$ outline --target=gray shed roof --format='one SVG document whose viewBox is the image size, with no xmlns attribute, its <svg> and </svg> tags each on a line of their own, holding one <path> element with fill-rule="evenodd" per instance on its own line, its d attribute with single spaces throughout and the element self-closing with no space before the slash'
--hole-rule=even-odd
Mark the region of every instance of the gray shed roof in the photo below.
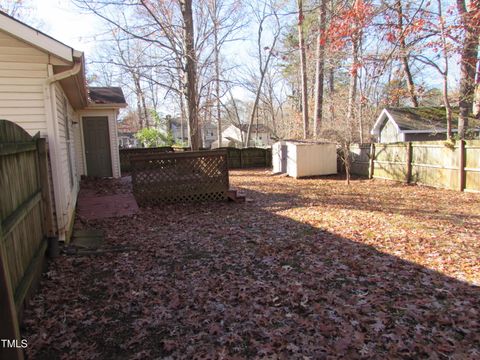
<svg viewBox="0 0 480 360">
<path fill-rule="evenodd" d="M 372 130 L 372 134 L 377 134 L 387 118 L 389 118 L 395 122 L 401 132 L 441 132 L 446 130 L 446 114 L 445 107 L 417 107 L 419 108 L 405 107 L 400 108 L 386 107 L 380 114 Z M 452 126 L 455 131 L 457 127 L 459 111 L 458 107 L 452 109 L 453 114 L 452 119 Z M 469 116 L 469 128 L 480 128 L 480 121 L 472 116 Z"/>
</svg>

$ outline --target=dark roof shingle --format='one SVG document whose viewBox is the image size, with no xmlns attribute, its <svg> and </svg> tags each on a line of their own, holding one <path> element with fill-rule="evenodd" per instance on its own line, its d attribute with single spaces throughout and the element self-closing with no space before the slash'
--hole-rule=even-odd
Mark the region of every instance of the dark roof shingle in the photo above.
<svg viewBox="0 0 480 360">
<path fill-rule="evenodd" d="M 446 128 L 446 116 L 445 107 L 420 107 L 416 108 L 406 107 L 401 108 L 385 108 L 394 119 L 401 130 L 426 130 L 437 131 Z M 458 122 L 458 115 L 459 111 L 458 108 L 452 108 L 452 126 L 456 129 Z M 475 118 L 469 116 L 469 127 L 480 127 L 480 122 Z"/>
<path fill-rule="evenodd" d="M 127 104 L 122 90 L 120 87 L 89 87 L 89 96 L 92 102 L 99 104 Z"/>
</svg>

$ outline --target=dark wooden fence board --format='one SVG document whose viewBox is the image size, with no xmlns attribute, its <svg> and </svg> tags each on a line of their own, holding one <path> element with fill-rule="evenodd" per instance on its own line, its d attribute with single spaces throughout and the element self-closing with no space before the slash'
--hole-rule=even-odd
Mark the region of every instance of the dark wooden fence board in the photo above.
<svg viewBox="0 0 480 360">
<path fill-rule="evenodd" d="M 41 169 L 48 164 L 45 140 L 32 137 L 16 124 L 5 120 L 0 120 L 0 271 L 0 303 L 3 308 L 0 315 L 1 338 L 19 340 L 18 321 L 25 300 L 40 272 L 47 245 L 46 234 L 48 214 L 45 205 L 46 201 L 45 196 L 49 196 L 50 190 L 45 179 L 48 175 L 48 169 Z M 5 350 L 0 349 L 0 359 L 5 353 L 8 358 L 17 359 L 22 358 L 23 353 L 13 351 L 7 354 Z"/>
<path fill-rule="evenodd" d="M 165 147 L 145 148 L 137 148 L 119 149 L 121 170 L 123 173 L 131 171 L 130 157 L 136 155 L 160 154 L 167 152 L 174 152 L 173 148 L 169 146 Z"/>
<path fill-rule="evenodd" d="M 248 148 L 240 149 L 232 147 L 223 147 L 217 150 L 227 150 L 228 168 L 231 169 L 236 169 L 262 167 L 272 167 L 272 153 L 270 148 Z M 130 156 L 137 155 L 162 154 L 166 152 L 189 152 L 190 148 L 158 147 L 156 148 L 142 148 L 120 149 L 120 160 L 122 173 L 131 172 Z M 199 151 L 211 151 L 202 149 Z"/>
</svg>

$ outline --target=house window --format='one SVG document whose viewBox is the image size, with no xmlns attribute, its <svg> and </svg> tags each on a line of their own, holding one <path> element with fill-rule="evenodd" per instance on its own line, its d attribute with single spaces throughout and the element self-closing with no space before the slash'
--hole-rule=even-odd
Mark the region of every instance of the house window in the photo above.
<svg viewBox="0 0 480 360">
<path fill-rule="evenodd" d="M 69 171 L 69 175 L 70 187 L 72 188 L 74 184 L 74 173 L 72 159 L 71 143 L 72 143 L 71 139 L 70 130 L 70 123 L 68 113 L 68 107 L 67 100 L 65 97 L 63 100 L 63 116 L 65 132 L 65 138 L 67 155 L 67 159 Z"/>
</svg>

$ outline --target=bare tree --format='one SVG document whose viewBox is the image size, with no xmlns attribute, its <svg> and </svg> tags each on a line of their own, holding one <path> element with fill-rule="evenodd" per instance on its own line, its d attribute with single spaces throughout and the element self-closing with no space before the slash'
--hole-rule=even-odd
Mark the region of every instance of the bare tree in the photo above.
<svg viewBox="0 0 480 360">
<path fill-rule="evenodd" d="M 478 20 L 475 16 L 480 8 L 480 1 L 476 0 L 470 1 L 469 8 L 467 8 L 467 0 L 457 0 L 456 2 L 462 28 L 464 32 L 464 36 L 461 48 L 461 66 L 460 73 L 459 106 L 458 135 L 463 139 L 468 126 L 468 116 L 472 109 L 475 84 L 475 71 L 477 59 L 479 32 Z"/>
<path fill-rule="evenodd" d="M 326 38 L 325 34 L 326 24 L 326 10 L 327 0 L 321 0 L 319 10 L 318 22 L 319 26 L 317 38 L 316 63 L 315 92 L 314 128 L 314 137 L 318 138 L 321 128 L 323 113 L 324 84 L 324 73 L 325 51 Z"/>
<path fill-rule="evenodd" d="M 297 0 L 298 20 L 297 24 L 298 36 L 298 44 L 300 56 L 301 89 L 302 105 L 303 134 L 303 138 L 307 139 L 309 135 L 309 127 L 308 104 L 308 95 L 307 72 L 306 54 L 305 47 L 305 42 L 303 32 L 303 24 L 304 20 L 303 7 L 303 0 Z"/>
<path fill-rule="evenodd" d="M 399 53 L 399 57 L 401 61 L 406 80 L 407 80 L 407 87 L 410 98 L 414 107 L 418 107 L 419 105 L 417 97 L 415 90 L 415 85 L 410 67 L 409 60 L 408 49 L 406 43 L 405 37 L 404 20 L 404 15 L 403 11 L 402 0 L 396 0 L 395 9 L 397 16 L 397 26 Z"/>
<path fill-rule="evenodd" d="M 192 0 L 180 0 L 181 11 L 183 20 L 183 42 L 185 61 L 185 68 L 184 72 L 185 80 L 185 95 L 187 102 L 187 106 L 186 111 L 189 122 L 190 135 L 190 145 L 193 150 L 198 150 L 200 146 L 201 142 L 198 120 L 198 104 L 197 81 L 197 65 L 194 41 L 194 34 L 192 6 Z"/>
<path fill-rule="evenodd" d="M 256 88 L 254 102 L 250 114 L 247 132 L 245 140 L 245 146 L 249 146 L 251 137 L 251 132 L 257 110 L 266 73 L 272 59 L 276 51 L 277 43 L 281 34 L 281 25 L 277 10 L 273 3 L 265 2 L 254 14 L 258 23 L 257 34 L 257 49 L 258 63 L 259 79 Z M 269 46 L 265 46 L 263 39 L 266 22 L 273 17 L 273 24 L 269 25 L 273 27 L 273 32 L 272 39 Z"/>
</svg>

